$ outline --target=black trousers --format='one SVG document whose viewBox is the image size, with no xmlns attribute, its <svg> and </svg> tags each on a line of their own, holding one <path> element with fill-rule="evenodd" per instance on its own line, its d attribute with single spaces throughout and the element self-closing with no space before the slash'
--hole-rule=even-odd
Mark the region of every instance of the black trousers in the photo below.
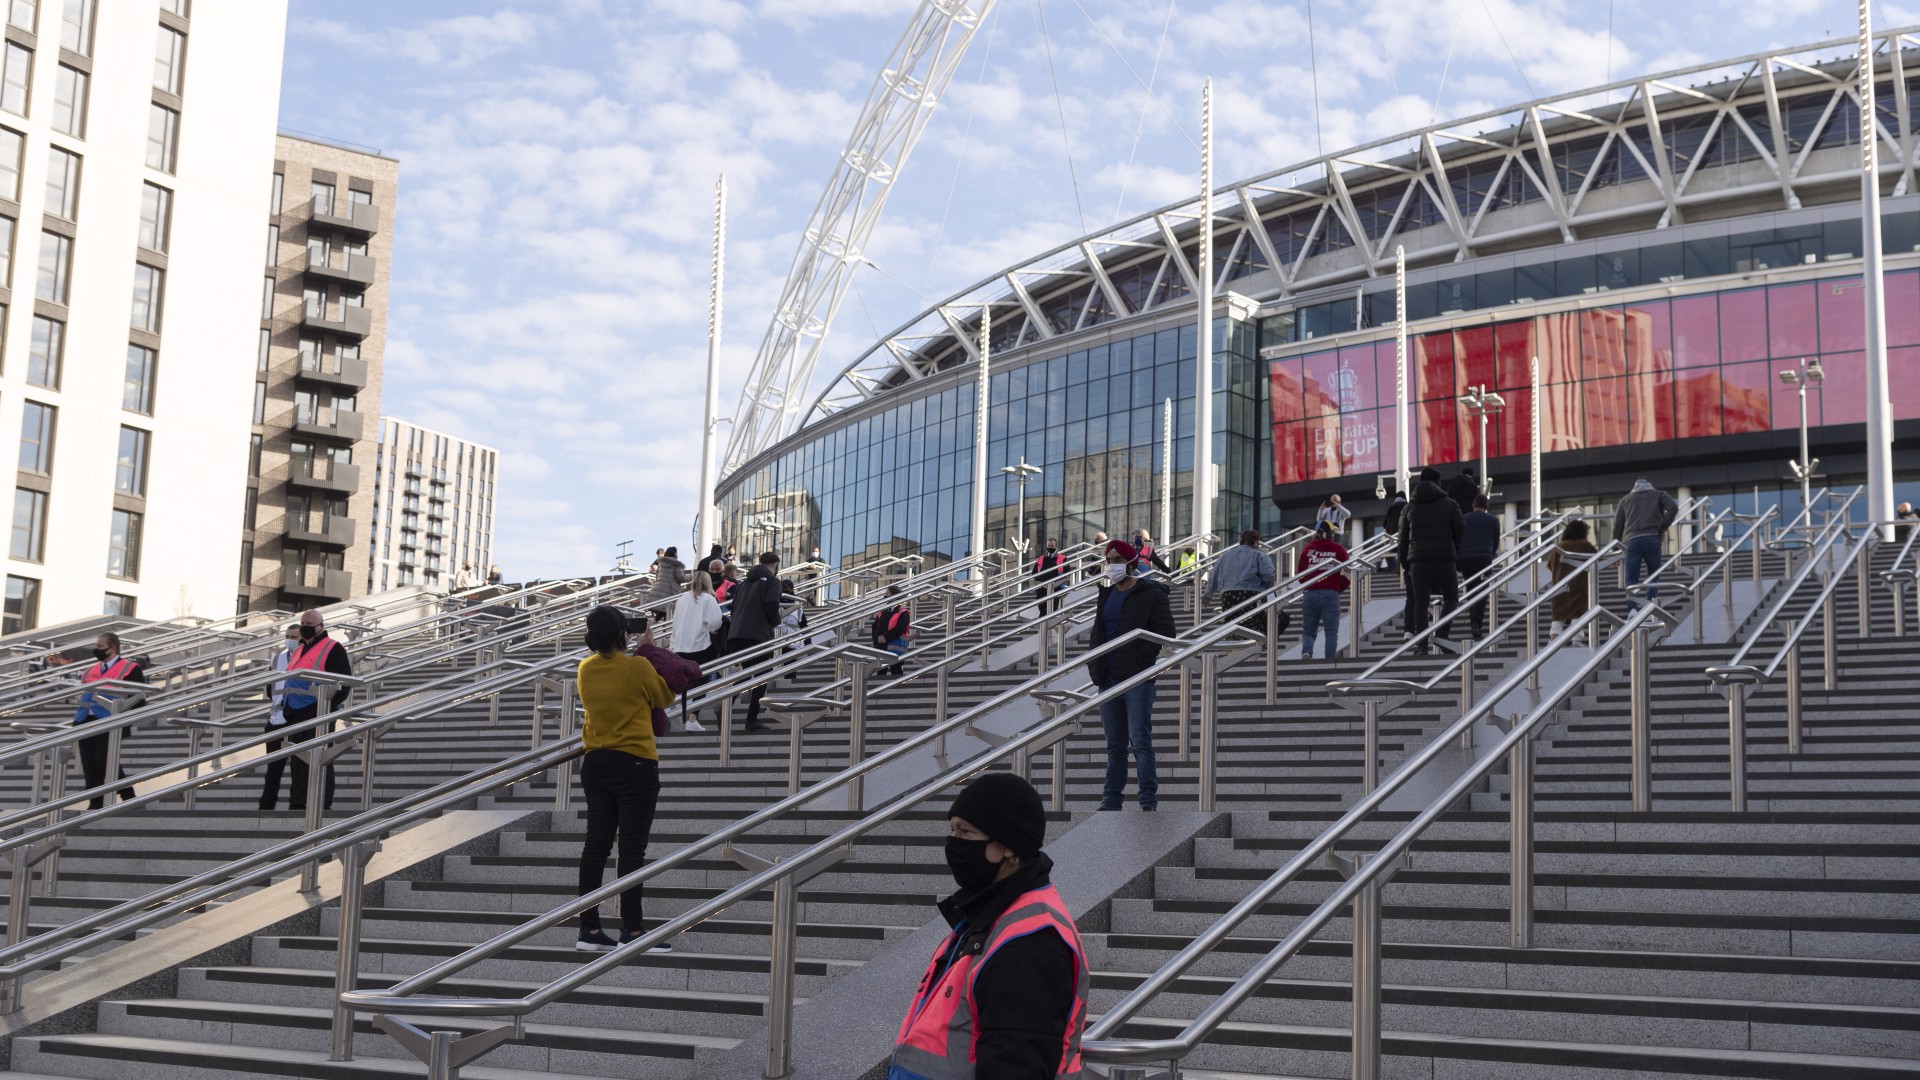
<svg viewBox="0 0 1920 1080">
<path fill-rule="evenodd" d="M 1473 579 L 1484 572 L 1493 564 L 1490 557 L 1461 557 L 1456 564 L 1460 579 L 1468 590 L 1478 588 L 1482 583 Z M 1484 597 L 1474 602 L 1470 610 L 1469 617 L 1472 635 L 1476 638 L 1483 636 L 1487 628 L 1488 618 L 1488 604 Z"/>
<path fill-rule="evenodd" d="M 289 809 L 298 811 L 306 809 L 310 769 L 307 756 L 302 754 L 292 757 L 291 784 L 288 794 Z M 275 809 L 287 758 L 269 763 L 259 806 L 263 811 Z M 264 745 L 264 752 L 269 753 L 278 750 L 289 741 L 303 743 L 312 740 L 318 728 L 294 732 L 273 739 Z M 317 717 L 317 705 L 300 708 L 288 708 L 283 711 L 289 726 L 309 721 Z M 336 787 L 335 767 L 328 763 L 323 780 L 323 810 L 330 810 Z M 322 725 L 328 731 L 332 731 L 332 724 Z"/>
<path fill-rule="evenodd" d="M 85 787 L 90 790 L 106 782 L 107 762 L 110 738 L 108 733 L 81 738 L 77 743 Z M 118 793 L 122 800 L 132 799 L 136 793 L 131 786 L 121 788 Z M 104 797 L 96 796 L 88 802 L 91 809 L 100 809 L 104 804 Z M 123 766 L 119 771 L 118 778 L 124 780 L 127 774 Z M 124 748 L 125 729 L 123 729 L 123 752 Z"/>
<path fill-rule="evenodd" d="M 1411 633 L 1417 636 L 1428 628 L 1430 600 L 1437 594 L 1442 600 L 1442 618 L 1450 614 L 1459 606 L 1459 582 L 1454 564 L 1416 564 L 1410 567 L 1411 586 L 1408 611 Z M 1439 637 L 1451 638 L 1451 624 L 1440 631 Z"/>
<path fill-rule="evenodd" d="M 765 696 L 767 691 L 766 683 L 762 682 L 754 686 L 749 695 L 749 704 L 745 723 L 749 728 L 759 725 L 759 712 L 762 700 Z M 746 639 L 730 638 L 727 647 L 729 653 L 741 652 L 765 643 Z"/>
<path fill-rule="evenodd" d="M 1035 598 L 1040 601 L 1037 612 L 1044 614 L 1061 610 L 1065 599 L 1063 587 L 1064 583 L 1055 578 L 1047 578 L 1034 591 Z"/>
<path fill-rule="evenodd" d="M 658 762 L 613 749 L 588 750 L 582 761 L 581 780 L 587 811 L 587 833 L 579 865 L 578 895 L 584 895 L 601 887 L 607 859 L 618 839 L 618 874 L 623 877 L 643 867 L 660 788 Z M 623 936 L 636 936 L 644 929 L 642 909 L 643 887 L 636 885 L 621 892 L 620 907 Z M 601 930 L 598 908 L 590 908 L 581 914 L 581 931 L 588 934 Z"/>
</svg>

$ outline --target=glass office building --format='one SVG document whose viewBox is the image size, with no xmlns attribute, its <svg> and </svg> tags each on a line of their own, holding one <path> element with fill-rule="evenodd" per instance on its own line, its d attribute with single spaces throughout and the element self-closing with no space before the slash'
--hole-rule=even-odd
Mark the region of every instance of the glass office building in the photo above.
<svg viewBox="0 0 1920 1080">
<path fill-rule="evenodd" d="M 1506 407 L 1489 421 L 1486 451 L 1496 491 L 1525 502 L 1535 358 L 1541 367 L 1541 446 L 1549 505 L 1606 507 L 1642 475 L 1671 490 L 1729 496 L 1745 511 L 1775 500 L 1796 509 L 1800 403 L 1778 373 L 1817 356 L 1827 376 L 1808 393 L 1808 420 L 1823 485 L 1863 480 L 1865 403 L 1858 108 L 1848 91 L 1853 62 L 1807 47 L 1491 112 L 1288 167 L 1223 188 L 1213 199 L 1215 521 L 1221 534 L 1310 523 L 1320 500 L 1337 491 L 1363 521 L 1383 512 L 1396 456 L 1395 255 L 1406 256 L 1411 460 L 1451 471 L 1481 455 L 1479 422 L 1459 399 L 1475 386 L 1500 392 Z M 1164 491 L 1175 536 L 1190 530 L 1199 203 L 1170 206 L 1038 255 L 951 296 L 848 364 L 792 434 L 727 477 L 718 492 L 726 536 L 746 549 L 776 548 L 790 558 L 816 545 L 837 564 L 912 552 L 944 560 L 970 546 L 975 396 L 982 314 L 991 311 L 986 543 L 1160 529 Z M 1920 274 L 1920 83 L 1903 83 L 1920 58 L 1901 30 L 1887 32 L 1878 58 L 1883 232 L 1899 497 L 1920 495 Z M 1035 466 L 1020 527 L 1020 491 L 1000 470 L 1023 461 Z M 1162 409 L 1172 401 L 1171 471 Z"/>
</svg>

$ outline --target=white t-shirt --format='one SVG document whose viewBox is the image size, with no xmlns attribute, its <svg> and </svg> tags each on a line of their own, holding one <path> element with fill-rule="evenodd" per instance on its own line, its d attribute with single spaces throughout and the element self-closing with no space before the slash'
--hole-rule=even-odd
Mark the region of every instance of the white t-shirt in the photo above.
<svg viewBox="0 0 1920 1080">
<path fill-rule="evenodd" d="M 692 654 L 705 651 L 711 645 L 711 636 L 721 625 L 723 618 L 719 604 L 712 595 L 688 591 L 676 598 L 672 614 L 672 631 L 669 647 L 671 652 Z"/>
</svg>

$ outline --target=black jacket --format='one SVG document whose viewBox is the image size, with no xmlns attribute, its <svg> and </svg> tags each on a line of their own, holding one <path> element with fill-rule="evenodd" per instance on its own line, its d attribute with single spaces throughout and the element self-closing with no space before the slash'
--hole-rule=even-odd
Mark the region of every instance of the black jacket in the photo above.
<svg viewBox="0 0 1920 1080">
<path fill-rule="evenodd" d="M 871 636 L 875 646 L 882 648 L 906 635 L 911 629 L 910 609 L 904 604 L 896 604 L 882 610 L 874 618 L 871 630 Z M 897 623 L 893 620 L 897 614 L 899 617 Z"/>
<path fill-rule="evenodd" d="M 1463 519 L 1464 535 L 1459 547 L 1459 558 L 1464 559 L 1476 558 L 1491 559 L 1497 555 L 1502 531 L 1502 524 L 1499 518 L 1487 511 L 1482 510 L 1469 513 Z"/>
<path fill-rule="evenodd" d="M 1403 518 L 1407 500 L 1404 494 L 1396 492 L 1385 511 L 1384 530 L 1388 535 L 1397 535 Z"/>
<path fill-rule="evenodd" d="M 1445 494 L 1457 504 L 1463 516 L 1473 511 L 1473 500 L 1479 493 L 1478 482 L 1471 476 L 1463 471 L 1451 479 L 1447 484 Z"/>
<path fill-rule="evenodd" d="M 1050 1080 L 1057 1076 L 1063 1045 L 1074 1004 L 1076 967 L 1071 949 L 1057 933 L 1043 932 L 1009 940 L 975 974 L 974 993 L 978 1038 L 975 1075 L 986 1080 Z M 1043 852 L 1030 864 L 1013 873 L 1009 878 L 974 895 L 957 894 L 939 903 L 941 914 L 957 929 L 964 920 L 962 944 L 934 969 L 930 979 L 937 982 L 955 957 L 978 953 L 990 928 L 1018 896 L 1050 883 L 1051 859 Z"/>
<path fill-rule="evenodd" d="M 1124 594 L 1120 617 L 1121 633 L 1143 628 L 1153 633 L 1170 637 L 1177 634 L 1166 587 L 1150 579 L 1135 578 L 1134 583 Z M 1097 687 L 1106 688 L 1137 674 L 1153 664 L 1162 647 L 1150 641 L 1136 640 L 1089 662 L 1089 673 Z M 1095 601 L 1093 622 L 1089 638 L 1089 649 L 1097 649 L 1110 639 L 1104 615 L 1106 600 L 1114 591 L 1114 586 L 1102 586 Z"/>
<path fill-rule="evenodd" d="M 731 592 L 730 640 L 759 643 L 772 640 L 781 617 L 780 611 L 781 583 L 765 565 L 757 564 L 749 570 L 745 580 Z"/>
<path fill-rule="evenodd" d="M 1463 516 L 1457 504 L 1435 482 L 1423 481 L 1415 486 L 1399 532 L 1398 553 L 1401 562 L 1410 565 L 1444 565 L 1450 568 L 1457 561 L 1459 545 L 1464 535 Z"/>
</svg>

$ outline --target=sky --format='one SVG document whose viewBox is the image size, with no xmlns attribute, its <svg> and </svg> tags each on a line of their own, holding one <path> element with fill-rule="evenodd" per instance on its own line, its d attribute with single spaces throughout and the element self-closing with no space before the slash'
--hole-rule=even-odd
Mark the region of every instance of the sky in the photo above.
<svg viewBox="0 0 1920 1080">
<path fill-rule="evenodd" d="M 501 452 L 494 557 L 510 578 L 605 571 L 620 540 L 640 551 L 689 542 L 697 503 L 713 191 L 722 172 L 730 190 L 720 413 L 731 416 L 804 228 L 879 71 L 918 5 L 908 0 L 291 0 L 280 115 L 282 129 L 375 148 L 401 162 L 382 412 L 492 445 Z M 1031 255 L 1192 194 L 1198 183 L 1197 131 L 1201 81 L 1215 80 L 1216 179 L 1223 184 L 1428 124 L 1615 79 L 1855 33 L 1852 0 L 1049 0 L 999 0 L 898 180 L 849 298 L 831 328 L 814 387 L 918 312 Z M 1920 24 L 1920 0 L 1875 6 L 1877 26 Z"/>
</svg>

